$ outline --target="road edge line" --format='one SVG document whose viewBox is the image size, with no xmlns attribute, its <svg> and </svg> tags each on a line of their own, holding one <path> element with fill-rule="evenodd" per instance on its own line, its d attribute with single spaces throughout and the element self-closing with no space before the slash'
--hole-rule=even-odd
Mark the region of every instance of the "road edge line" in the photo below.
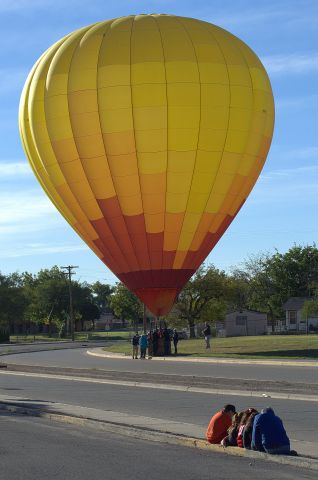
<svg viewBox="0 0 318 480">
<path fill-rule="evenodd" d="M 151 361 L 163 361 L 182 362 L 205 363 L 228 364 L 237 364 L 248 365 L 252 364 L 257 365 L 280 366 L 285 366 L 290 367 L 294 366 L 299 367 L 309 367 L 318 368 L 318 361 L 312 361 L 300 360 L 299 362 L 291 360 L 284 361 L 279 359 L 275 360 L 241 359 L 240 358 L 208 357 L 176 357 L 172 356 L 170 357 L 151 357 Z M 99 353 L 91 350 L 85 351 L 89 355 L 104 358 L 131 360 L 131 355 L 127 355 L 113 352 L 104 351 Z M 102 350 L 102 347 L 93 347 L 91 349 Z"/>
</svg>

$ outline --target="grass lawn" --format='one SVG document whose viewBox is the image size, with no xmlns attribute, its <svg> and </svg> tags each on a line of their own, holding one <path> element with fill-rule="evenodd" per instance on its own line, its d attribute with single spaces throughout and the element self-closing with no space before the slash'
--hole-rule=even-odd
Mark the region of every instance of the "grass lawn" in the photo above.
<svg viewBox="0 0 318 480">
<path fill-rule="evenodd" d="M 112 331 L 110 332 L 104 331 L 102 332 L 75 332 L 75 340 L 79 341 L 96 340 L 126 340 L 131 338 L 131 332 L 127 331 Z M 49 337 L 47 334 L 38 334 L 34 335 L 10 335 L 10 341 L 14 343 L 19 342 L 23 343 L 23 342 L 46 341 L 50 342 L 55 341 L 62 341 L 71 340 L 71 337 L 65 337 L 61 339 L 56 336 Z"/>
<path fill-rule="evenodd" d="M 92 340 L 130 340 L 130 339 L 133 334 L 131 331 L 104 331 L 102 332 L 88 332 L 89 338 L 87 339 Z M 81 334 L 85 336 L 85 340 L 87 336 L 86 332 Z M 81 335 L 80 331 L 75 335 Z"/>
<path fill-rule="evenodd" d="M 318 335 L 292 335 L 270 336 L 239 337 L 223 338 L 212 338 L 210 351 L 205 350 L 205 343 L 203 338 L 179 341 L 178 348 L 178 356 L 220 357 L 235 358 L 274 359 L 314 359 L 318 360 Z M 120 353 L 131 354 L 131 346 L 128 342 L 123 344 L 113 345 L 109 347 L 105 347 L 105 350 Z"/>
</svg>

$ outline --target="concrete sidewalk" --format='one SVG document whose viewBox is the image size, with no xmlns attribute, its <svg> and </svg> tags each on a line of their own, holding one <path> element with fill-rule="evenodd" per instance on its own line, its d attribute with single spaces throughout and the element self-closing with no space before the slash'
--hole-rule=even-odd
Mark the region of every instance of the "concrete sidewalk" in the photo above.
<svg viewBox="0 0 318 480">
<path fill-rule="evenodd" d="M 249 365 L 253 364 L 258 365 L 285 366 L 310 367 L 318 367 L 318 361 L 312 360 L 268 360 L 246 359 L 233 358 L 209 357 L 177 356 L 172 355 L 167 357 L 151 357 L 146 360 L 156 361 L 183 362 L 208 363 L 231 364 L 236 364 Z M 131 355 L 127 355 L 120 353 L 115 353 L 106 351 L 102 348 L 95 348 L 87 350 L 86 354 L 99 357 L 131 360 Z"/>
<path fill-rule="evenodd" d="M 158 442 L 181 445 L 194 448 L 198 448 L 231 455 L 241 456 L 254 459 L 260 459 L 283 464 L 306 468 L 313 470 L 318 470 L 318 454 L 317 445 L 309 442 L 291 440 L 292 448 L 298 451 L 300 456 L 296 457 L 270 455 L 237 448 L 224 448 L 218 445 L 210 445 L 204 440 L 205 428 L 193 424 L 177 422 L 169 420 L 128 414 L 114 411 L 106 411 L 98 409 L 59 403 L 26 399 L 9 395 L 0 395 L 0 410 L 16 414 L 37 416 L 63 422 L 96 428 L 106 431 L 110 431 L 127 436 Z"/>
</svg>

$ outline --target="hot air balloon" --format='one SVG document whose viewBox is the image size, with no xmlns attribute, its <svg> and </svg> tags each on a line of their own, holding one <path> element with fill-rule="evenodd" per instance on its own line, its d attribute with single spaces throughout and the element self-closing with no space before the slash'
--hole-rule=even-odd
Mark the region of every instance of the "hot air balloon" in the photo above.
<svg viewBox="0 0 318 480">
<path fill-rule="evenodd" d="M 73 228 L 114 274 L 158 316 L 168 313 L 179 292 L 213 248 L 239 211 L 257 179 L 270 148 L 274 119 L 274 105 L 270 83 L 263 65 L 253 51 L 239 39 L 223 29 L 203 21 L 171 15 L 151 14 L 123 17 L 94 24 L 71 33 L 49 48 L 35 64 L 25 84 L 20 104 L 19 125 L 24 149 L 35 174 L 50 199 Z"/>
</svg>

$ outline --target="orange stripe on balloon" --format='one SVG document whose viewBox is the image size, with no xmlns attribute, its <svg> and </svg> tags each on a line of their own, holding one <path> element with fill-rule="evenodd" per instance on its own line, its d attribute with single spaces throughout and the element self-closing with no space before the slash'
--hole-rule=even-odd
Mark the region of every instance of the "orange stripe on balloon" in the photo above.
<svg viewBox="0 0 318 480">
<path fill-rule="evenodd" d="M 118 271 L 120 267 L 121 263 L 121 259 L 115 259 L 114 262 L 110 259 L 110 256 L 108 251 L 103 241 L 100 238 L 95 240 L 94 239 L 93 243 L 98 250 L 102 253 L 102 257 L 101 259 L 105 265 L 109 267 L 116 275 L 118 275 Z"/>
<path fill-rule="evenodd" d="M 209 230 L 210 226 L 215 215 L 216 214 L 204 212 L 201 218 L 195 233 L 189 250 L 194 251 L 198 250 L 203 241 L 207 231 Z"/>
<path fill-rule="evenodd" d="M 239 206 L 234 216 L 226 215 L 215 233 L 209 232 L 206 234 L 200 248 L 197 252 L 193 252 L 189 251 L 181 268 L 192 269 L 190 268 L 197 269 L 217 243 L 233 220 L 245 201 L 244 199 Z"/>
<path fill-rule="evenodd" d="M 113 197 L 108 199 L 98 199 L 97 202 L 109 226 L 109 227 L 117 241 L 121 251 L 126 258 L 128 265 L 129 263 L 130 270 L 139 270 L 138 260 L 135 253 L 133 244 L 129 233 L 128 227 L 122 214 L 120 206 L 117 197 Z"/>
<path fill-rule="evenodd" d="M 162 267 L 162 263 L 163 241 L 163 232 L 159 233 L 146 233 L 147 237 L 151 267 L 153 269 L 161 269 Z"/>
<path fill-rule="evenodd" d="M 140 215 L 132 216 L 125 216 L 125 222 L 127 226 L 131 240 L 134 246 L 135 253 L 141 270 L 147 270 L 151 268 L 150 259 L 148 251 L 148 247 L 147 236 L 145 230 L 145 224 L 144 215 Z"/>
<path fill-rule="evenodd" d="M 91 221 L 92 225 L 98 234 L 99 236 L 98 245 L 102 244 L 102 248 L 99 247 L 103 253 L 107 261 L 107 262 L 113 259 L 116 264 L 118 263 L 116 268 L 116 272 L 123 272 L 129 270 L 129 265 L 126 259 L 118 245 L 113 236 L 108 234 L 109 228 L 104 218 L 93 221 Z M 96 245 L 98 243 L 94 242 Z"/>
<path fill-rule="evenodd" d="M 163 253 L 163 257 L 162 268 L 165 269 L 172 269 L 175 257 L 176 251 L 165 251 L 164 249 Z"/>
<path fill-rule="evenodd" d="M 185 214 L 184 212 L 180 213 L 173 213 L 165 212 L 164 239 L 164 251 L 176 251 L 177 249 L 181 232 L 184 218 Z"/>
</svg>

